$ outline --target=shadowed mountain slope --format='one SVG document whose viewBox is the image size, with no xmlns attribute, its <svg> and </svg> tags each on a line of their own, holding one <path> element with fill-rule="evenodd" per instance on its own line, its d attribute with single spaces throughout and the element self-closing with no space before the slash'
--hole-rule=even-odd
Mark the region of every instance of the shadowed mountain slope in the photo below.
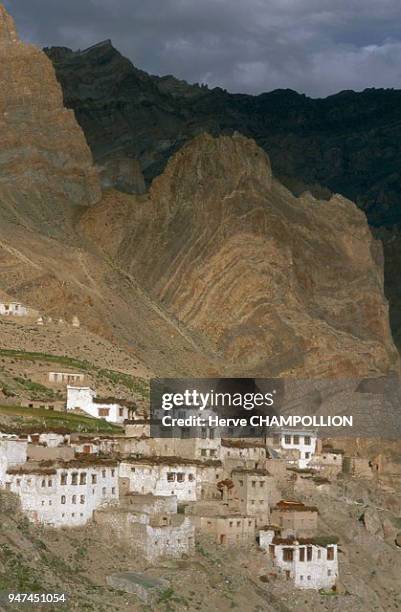
<svg viewBox="0 0 401 612">
<path fill-rule="evenodd" d="M 269 154 L 275 175 L 297 195 L 308 189 L 318 197 L 330 198 L 330 192 L 343 194 L 366 212 L 369 222 L 377 236 L 383 240 L 385 260 L 385 291 L 389 300 L 392 329 L 397 343 L 401 343 L 401 278 L 398 272 L 401 265 L 401 90 L 368 89 L 362 92 L 345 91 L 324 99 L 312 99 L 290 90 L 278 90 L 256 96 L 231 94 L 219 88 L 192 86 L 171 76 L 162 78 L 149 75 L 135 67 L 114 48 L 109 40 L 81 52 L 74 52 L 65 48 L 46 49 L 62 86 L 66 105 L 74 110 L 98 163 L 102 165 L 108 160 L 126 158 L 139 161 L 148 183 L 162 171 L 171 155 L 195 136 L 205 131 L 214 135 L 231 134 L 236 130 L 253 139 Z"/>
</svg>

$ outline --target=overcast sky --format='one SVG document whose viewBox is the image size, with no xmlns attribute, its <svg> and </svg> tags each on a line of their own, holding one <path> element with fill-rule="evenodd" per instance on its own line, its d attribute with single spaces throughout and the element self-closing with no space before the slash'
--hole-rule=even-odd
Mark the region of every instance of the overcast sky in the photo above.
<svg viewBox="0 0 401 612">
<path fill-rule="evenodd" d="M 314 96 L 324 96 L 345 89 L 360 90 L 371 86 L 401 88 L 401 0 L 2 0 L 15 19 L 20 35 L 25 39 L 43 46 L 58 45 L 83 49 L 106 38 L 111 38 L 115 47 L 132 60 L 136 66 L 154 74 L 172 74 L 192 82 L 204 82 L 212 86 L 221 86 L 233 92 L 259 93 L 277 88 L 290 88 Z"/>
</svg>

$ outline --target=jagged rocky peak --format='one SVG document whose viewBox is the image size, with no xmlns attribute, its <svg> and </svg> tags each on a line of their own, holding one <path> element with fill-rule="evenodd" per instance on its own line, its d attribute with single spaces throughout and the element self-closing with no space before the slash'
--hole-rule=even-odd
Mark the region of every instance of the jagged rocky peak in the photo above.
<svg viewBox="0 0 401 612">
<path fill-rule="evenodd" d="M 186 145 L 170 159 L 163 174 L 154 180 L 148 195 L 134 207 L 128 202 L 119 203 L 112 196 L 99 207 L 89 210 L 83 221 L 84 229 L 98 245 L 106 231 L 109 239 L 103 247 L 122 269 L 127 270 L 197 343 L 225 375 L 280 375 L 306 377 L 357 376 L 400 369 L 400 362 L 389 331 L 387 303 L 383 294 L 383 272 L 379 245 L 372 237 L 364 214 L 350 201 L 339 196 L 323 201 L 310 197 L 297 198 L 273 177 L 268 156 L 255 142 L 240 135 L 215 137 L 203 133 Z"/>
<path fill-rule="evenodd" d="M 159 201 L 174 201 L 178 204 L 194 195 L 200 197 L 202 193 L 209 198 L 212 193 L 216 198 L 220 195 L 228 195 L 236 190 L 257 189 L 270 191 L 272 184 L 272 173 L 269 157 L 253 140 L 246 138 L 237 132 L 232 136 L 223 136 L 216 138 L 204 132 L 182 148 L 170 159 L 163 174 L 155 179 L 152 184 L 151 191 L 152 197 Z"/>
<path fill-rule="evenodd" d="M 0 4 L 0 46 L 18 43 L 18 37 L 16 29 L 13 18 L 8 14 L 3 5 Z"/>
<path fill-rule="evenodd" d="M 24 194 L 24 203 L 20 203 L 19 213 L 28 212 L 31 219 L 39 216 L 45 222 L 50 212 L 56 218 L 58 209 L 68 208 L 68 204 L 90 205 L 98 201 L 101 194 L 97 173 L 94 167 L 91 153 L 81 129 L 76 121 L 74 112 L 64 108 L 61 88 L 57 81 L 52 64 L 43 52 L 34 46 L 20 42 L 12 20 L 3 7 L 0 7 L 0 38 L 7 43 L 0 46 L 0 132 L 2 136 L 0 160 L 0 196 L 6 202 L 16 202 Z"/>
</svg>

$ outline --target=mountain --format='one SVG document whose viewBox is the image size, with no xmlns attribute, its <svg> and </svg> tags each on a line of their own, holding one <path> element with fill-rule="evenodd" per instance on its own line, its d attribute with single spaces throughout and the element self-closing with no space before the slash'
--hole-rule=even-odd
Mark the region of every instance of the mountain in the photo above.
<svg viewBox="0 0 401 612">
<path fill-rule="evenodd" d="M 351 202 L 339 195 L 322 202 L 309 194 L 297 198 L 274 178 L 268 156 L 254 141 L 236 133 L 231 136 L 200 135 L 174 153 L 147 193 L 129 194 L 109 189 L 101 195 L 97 174 L 87 144 L 72 112 L 63 109 L 61 95 L 51 63 L 41 51 L 20 42 L 10 19 L 2 9 L 0 19 L 2 68 L 11 86 L 2 88 L 4 146 L 0 157 L 0 290 L 25 302 L 53 318 L 79 316 L 82 326 L 113 343 L 136 360 L 138 370 L 164 375 L 278 375 L 320 377 L 381 374 L 399 370 L 400 362 L 389 331 L 387 305 L 383 292 L 381 244 L 373 239 L 363 213 Z M 126 80 L 139 96 L 142 85 L 157 98 L 174 99 L 181 86 L 167 82 L 174 94 L 162 93 L 155 80 L 138 71 L 131 74 L 131 65 L 126 61 Z M 89 56 L 113 52 L 107 42 L 88 51 Z M 208 95 L 201 87 L 184 96 L 190 101 Z M 115 70 L 110 67 L 109 84 L 113 82 Z M 100 96 L 103 85 L 96 83 Z"/>
<path fill-rule="evenodd" d="M 401 261 L 401 90 L 368 89 L 362 92 L 344 91 L 324 99 L 312 99 L 290 90 L 278 90 L 256 96 L 231 94 L 219 88 L 211 89 L 187 84 L 172 77 L 155 77 L 137 69 L 113 47 L 109 40 L 83 51 L 75 52 L 65 48 L 51 48 L 45 50 L 52 61 L 63 89 L 66 106 L 73 109 L 84 131 L 95 158 L 101 165 L 112 158 L 138 160 L 148 184 L 162 172 L 169 158 L 187 142 L 202 132 L 208 132 L 214 136 L 231 134 L 237 131 L 253 139 L 269 154 L 275 174 L 296 196 L 308 189 L 317 197 L 329 198 L 331 193 L 340 193 L 355 202 L 366 214 L 375 234 L 383 240 L 385 259 L 385 292 L 389 300 L 393 335 L 401 346 L 401 278 L 398 273 Z"/>
<path fill-rule="evenodd" d="M 217 371 L 235 375 L 347 376 L 398 367 L 398 357 L 393 345 L 387 321 L 387 306 L 382 293 L 381 245 L 372 238 L 364 214 L 352 203 L 341 196 L 334 196 L 328 201 L 319 201 L 309 194 L 296 198 L 273 177 L 268 156 L 251 140 L 237 134 L 216 138 L 203 134 L 185 146 L 170 159 L 162 175 L 153 180 L 149 195 L 135 204 L 123 198 L 118 204 L 113 196 L 83 213 L 80 225 L 85 234 L 121 269 L 137 280 L 146 291 L 194 340 L 203 354 L 210 359 Z M 101 242 L 106 233 L 109 240 Z"/>
<path fill-rule="evenodd" d="M 61 88 L 56 79 L 51 62 L 39 49 L 19 41 L 14 25 L 4 8 L 0 5 L 0 81 L 5 84 L 0 90 L 0 120 L 1 142 L 0 165 L 0 197 L 2 204 L 2 218 L 17 219 L 22 223 L 22 213 L 26 212 L 25 223 L 28 219 L 38 227 L 45 226 L 53 233 L 57 225 L 71 215 L 74 207 L 91 205 L 100 199 L 101 195 L 98 177 L 94 167 L 91 153 L 81 129 L 76 122 L 73 111 L 64 108 Z"/>
</svg>

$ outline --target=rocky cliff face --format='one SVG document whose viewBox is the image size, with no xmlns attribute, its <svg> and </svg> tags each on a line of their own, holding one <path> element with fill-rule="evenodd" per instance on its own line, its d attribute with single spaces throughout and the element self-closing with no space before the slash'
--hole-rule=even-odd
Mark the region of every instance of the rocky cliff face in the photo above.
<svg viewBox="0 0 401 612">
<path fill-rule="evenodd" d="M 373 375 L 399 369 L 399 362 L 388 328 L 387 304 L 383 296 L 381 251 L 372 237 L 363 214 L 352 203 L 337 195 L 323 202 L 307 195 L 297 199 L 273 177 L 267 154 L 252 141 L 238 134 L 219 138 L 201 134 L 174 155 L 147 194 L 133 195 L 108 190 L 100 202 L 98 181 L 85 140 L 70 111 L 63 110 L 61 93 L 50 64 L 41 52 L 18 41 L 13 24 L 2 9 L 0 57 L 2 149 L 0 153 L 0 289 L 55 317 L 69 318 L 76 313 L 85 326 L 138 356 L 152 371 L 160 375 L 275 375 L 312 376 Z M 161 85 L 139 71 L 132 72 L 128 62 L 120 85 L 143 110 L 143 119 L 149 114 L 148 98 L 139 95 L 144 86 L 154 102 L 164 99 L 164 112 L 172 112 L 171 100 L 179 98 L 184 85 L 165 81 Z M 83 54 L 86 58 L 103 56 L 108 86 L 103 80 L 80 84 L 82 96 L 94 89 L 99 111 L 95 124 L 101 124 L 110 84 L 114 82 L 113 50 L 107 42 Z M 104 181 L 114 177 L 143 191 L 140 172 L 115 150 L 115 155 L 103 159 Z M 189 101 L 202 100 L 207 93 L 196 87 L 183 96 Z M 118 94 L 115 109 L 104 125 L 108 130 L 118 113 Z M 71 74 L 81 80 L 82 74 L 74 69 L 77 58 L 72 53 Z M 153 138 L 144 126 L 137 139 Z"/>
<path fill-rule="evenodd" d="M 398 356 L 392 342 L 383 290 L 381 247 L 371 236 L 364 214 L 351 202 L 340 196 L 334 196 L 328 201 L 319 201 L 309 194 L 297 199 L 273 178 L 268 157 L 254 142 L 238 135 L 216 138 L 204 134 L 181 149 L 169 162 L 163 174 L 154 180 L 148 197 L 130 207 L 124 200 L 119 206 L 112 198 L 85 214 L 82 220 L 83 230 L 98 244 L 106 232 L 109 238 L 104 248 L 119 266 L 138 281 L 155 301 L 191 335 L 201 352 L 213 362 L 220 373 L 243 375 L 355 376 L 398 368 Z"/>
<path fill-rule="evenodd" d="M 172 152 L 201 132 L 206 131 L 215 135 L 232 133 L 236 130 L 253 139 L 268 152 L 276 176 L 287 183 L 296 192 L 302 191 L 307 184 L 316 190 L 342 193 L 365 210 L 372 225 L 387 225 L 401 221 L 400 197 L 401 115 L 401 90 L 369 90 L 360 93 L 345 91 L 324 99 L 312 99 L 290 90 L 279 90 L 257 96 L 231 94 L 219 88 L 210 89 L 186 84 L 171 77 L 153 77 L 137 69 L 113 47 L 109 40 L 80 53 L 63 48 L 51 48 L 45 50 L 53 62 L 63 90 L 66 105 L 74 109 L 96 158 L 125 154 L 139 159 L 148 182 L 161 172 Z"/>
<path fill-rule="evenodd" d="M 231 134 L 236 130 L 253 139 L 268 152 L 276 176 L 297 195 L 308 189 L 318 197 L 329 198 L 331 192 L 343 194 L 365 211 L 369 222 L 380 239 L 384 237 L 385 273 L 385 292 L 389 300 L 392 329 L 397 342 L 401 347 L 401 278 L 399 274 L 401 243 L 401 165 L 401 90 L 369 90 L 360 93 L 345 91 L 324 99 L 312 99 L 290 90 L 279 90 L 257 96 L 231 94 L 218 88 L 209 91 L 206 87 L 191 86 L 171 77 L 153 77 L 137 69 L 112 46 L 109 40 L 86 51 L 75 53 L 68 49 L 56 48 L 46 50 L 54 65 L 63 90 L 66 105 L 75 110 L 79 122 L 83 128 L 96 159 L 102 160 L 117 157 L 137 158 L 148 182 L 161 173 L 170 156 L 194 136 L 205 131 L 214 135 Z"/>
<path fill-rule="evenodd" d="M 0 128 L 1 140 L 0 163 L 0 196 L 4 218 L 21 220 L 25 214 L 25 222 L 34 221 L 51 231 L 51 227 L 65 217 L 73 205 L 90 205 L 100 199 L 100 190 L 96 171 L 93 166 L 91 153 L 81 129 L 75 119 L 73 111 L 64 108 L 62 92 L 55 76 L 53 66 L 45 54 L 35 47 L 22 43 L 18 38 L 12 19 L 0 4 Z"/>
</svg>

